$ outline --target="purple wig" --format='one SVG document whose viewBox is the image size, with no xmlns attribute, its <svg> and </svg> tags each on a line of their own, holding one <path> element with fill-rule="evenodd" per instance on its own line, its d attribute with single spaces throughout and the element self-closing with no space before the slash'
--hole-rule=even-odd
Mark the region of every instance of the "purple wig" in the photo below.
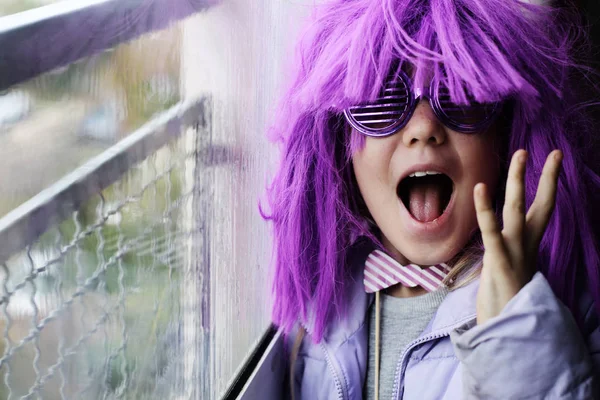
<svg viewBox="0 0 600 400">
<path fill-rule="evenodd" d="M 571 8 L 534 5 L 518 0 L 334 0 L 317 8 L 300 42 L 291 84 L 280 104 L 270 135 L 282 148 L 281 164 L 268 190 L 268 209 L 264 216 L 273 223 L 274 243 L 274 322 L 288 332 L 296 322 L 310 322 L 314 341 L 320 341 L 328 323 L 345 315 L 350 277 L 347 253 L 358 237 L 365 236 L 379 246 L 376 235 L 365 221 L 362 199 L 356 186 L 350 160 L 353 152 L 360 148 L 364 140 L 345 125 L 339 111 L 353 104 L 374 99 L 387 76 L 399 62 L 413 66 L 417 85 L 426 74 L 446 83 L 455 102 L 465 102 L 469 94 L 479 101 L 510 99 L 510 119 L 505 130 L 507 152 L 505 160 L 517 149 L 523 148 L 530 152 L 526 177 L 526 203 L 531 206 L 546 157 L 555 148 L 564 151 L 563 170 L 559 180 L 556 207 L 540 247 L 538 263 L 556 293 L 576 314 L 576 280 L 584 276 L 596 304 L 600 304 L 600 262 L 591 220 L 595 218 L 591 195 L 599 192 L 600 178 L 587 166 L 583 151 L 593 138 L 576 86 L 576 71 L 583 71 L 572 58 L 582 35 L 576 12 Z M 505 191 L 500 190 L 495 203 L 501 211 Z"/>
</svg>

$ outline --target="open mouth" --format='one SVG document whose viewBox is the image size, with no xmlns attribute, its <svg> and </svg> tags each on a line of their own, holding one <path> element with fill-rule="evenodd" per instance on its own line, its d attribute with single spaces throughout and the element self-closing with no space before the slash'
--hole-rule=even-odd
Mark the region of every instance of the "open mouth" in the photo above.
<svg viewBox="0 0 600 400">
<path fill-rule="evenodd" d="M 454 183 L 446 174 L 435 172 L 418 172 L 408 177 L 404 178 L 399 184 L 397 188 L 397 194 L 413 218 L 421 222 L 430 222 L 435 220 L 441 216 L 445 211 L 450 201 L 453 191 Z"/>
</svg>

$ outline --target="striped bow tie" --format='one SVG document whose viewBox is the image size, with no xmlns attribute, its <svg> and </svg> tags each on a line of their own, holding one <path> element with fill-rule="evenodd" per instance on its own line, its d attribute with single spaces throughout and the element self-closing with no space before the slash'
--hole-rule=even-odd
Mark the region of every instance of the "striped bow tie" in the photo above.
<svg viewBox="0 0 600 400">
<path fill-rule="evenodd" d="M 399 283 L 409 287 L 413 287 L 420 286 L 429 292 L 433 291 L 439 288 L 450 270 L 449 266 L 443 263 L 439 264 L 423 269 L 416 265 L 412 264 L 405 266 L 400 264 L 387 254 L 379 250 L 375 250 L 367 257 L 364 274 L 364 283 L 366 292 L 369 293 L 377 292 Z"/>
</svg>

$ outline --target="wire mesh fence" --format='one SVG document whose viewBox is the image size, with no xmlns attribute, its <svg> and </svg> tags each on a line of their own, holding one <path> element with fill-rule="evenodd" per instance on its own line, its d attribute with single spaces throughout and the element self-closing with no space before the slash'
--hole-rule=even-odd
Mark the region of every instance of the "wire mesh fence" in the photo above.
<svg viewBox="0 0 600 400">
<path fill-rule="evenodd" d="M 197 290 L 190 282 L 197 282 L 193 246 L 203 226 L 193 208 L 202 188 L 197 178 L 198 128 L 186 128 L 180 136 L 131 169 L 119 180 L 88 200 L 65 220 L 49 229 L 36 241 L 0 265 L 0 331 L 4 339 L 0 344 L 0 398 L 5 399 L 163 399 L 183 395 L 190 383 L 190 364 L 183 352 L 197 328 L 185 325 L 186 306 L 196 310 L 190 302 Z"/>
</svg>

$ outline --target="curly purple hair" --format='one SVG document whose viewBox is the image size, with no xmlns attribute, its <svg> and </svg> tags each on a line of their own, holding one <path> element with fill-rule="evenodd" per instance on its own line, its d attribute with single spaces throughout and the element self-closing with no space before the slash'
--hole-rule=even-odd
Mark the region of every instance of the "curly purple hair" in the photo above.
<svg viewBox="0 0 600 400">
<path fill-rule="evenodd" d="M 506 143 L 508 155 L 523 147 L 529 152 L 526 186 L 527 207 L 532 203 L 546 156 L 556 147 L 564 152 L 563 171 L 560 176 L 555 209 L 539 250 L 538 264 L 556 293 L 576 315 L 576 281 L 584 276 L 595 303 L 600 306 L 600 261 L 592 220 L 597 220 L 598 212 L 593 208 L 592 194 L 600 192 L 600 179 L 586 161 L 586 150 L 593 138 L 586 107 L 581 106 L 580 82 L 590 73 L 573 59 L 584 34 L 575 9 L 567 6 L 555 7 L 530 4 L 520 0 L 334 0 L 317 8 L 300 41 L 291 84 L 279 106 L 270 134 L 281 147 L 283 157 L 267 193 L 269 206 L 262 216 L 272 222 L 274 236 L 273 321 L 288 333 L 297 321 L 307 322 L 310 317 L 314 341 L 320 341 L 329 322 L 334 318 L 344 318 L 350 281 L 347 252 L 359 236 L 367 236 L 377 245 L 377 236 L 365 223 L 350 159 L 365 140 L 346 126 L 339 113 L 348 106 L 376 98 L 384 81 L 397 61 L 413 65 L 417 85 L 427 72 L 445 83 L 455 101 L 465 101 L 469 95 L 480 101 L 511 99 L 510 120 L 507 124 Z M 496 200 L 497 208 L 502 206 L 504 193 L 501 189 Z"/>
</svg>

